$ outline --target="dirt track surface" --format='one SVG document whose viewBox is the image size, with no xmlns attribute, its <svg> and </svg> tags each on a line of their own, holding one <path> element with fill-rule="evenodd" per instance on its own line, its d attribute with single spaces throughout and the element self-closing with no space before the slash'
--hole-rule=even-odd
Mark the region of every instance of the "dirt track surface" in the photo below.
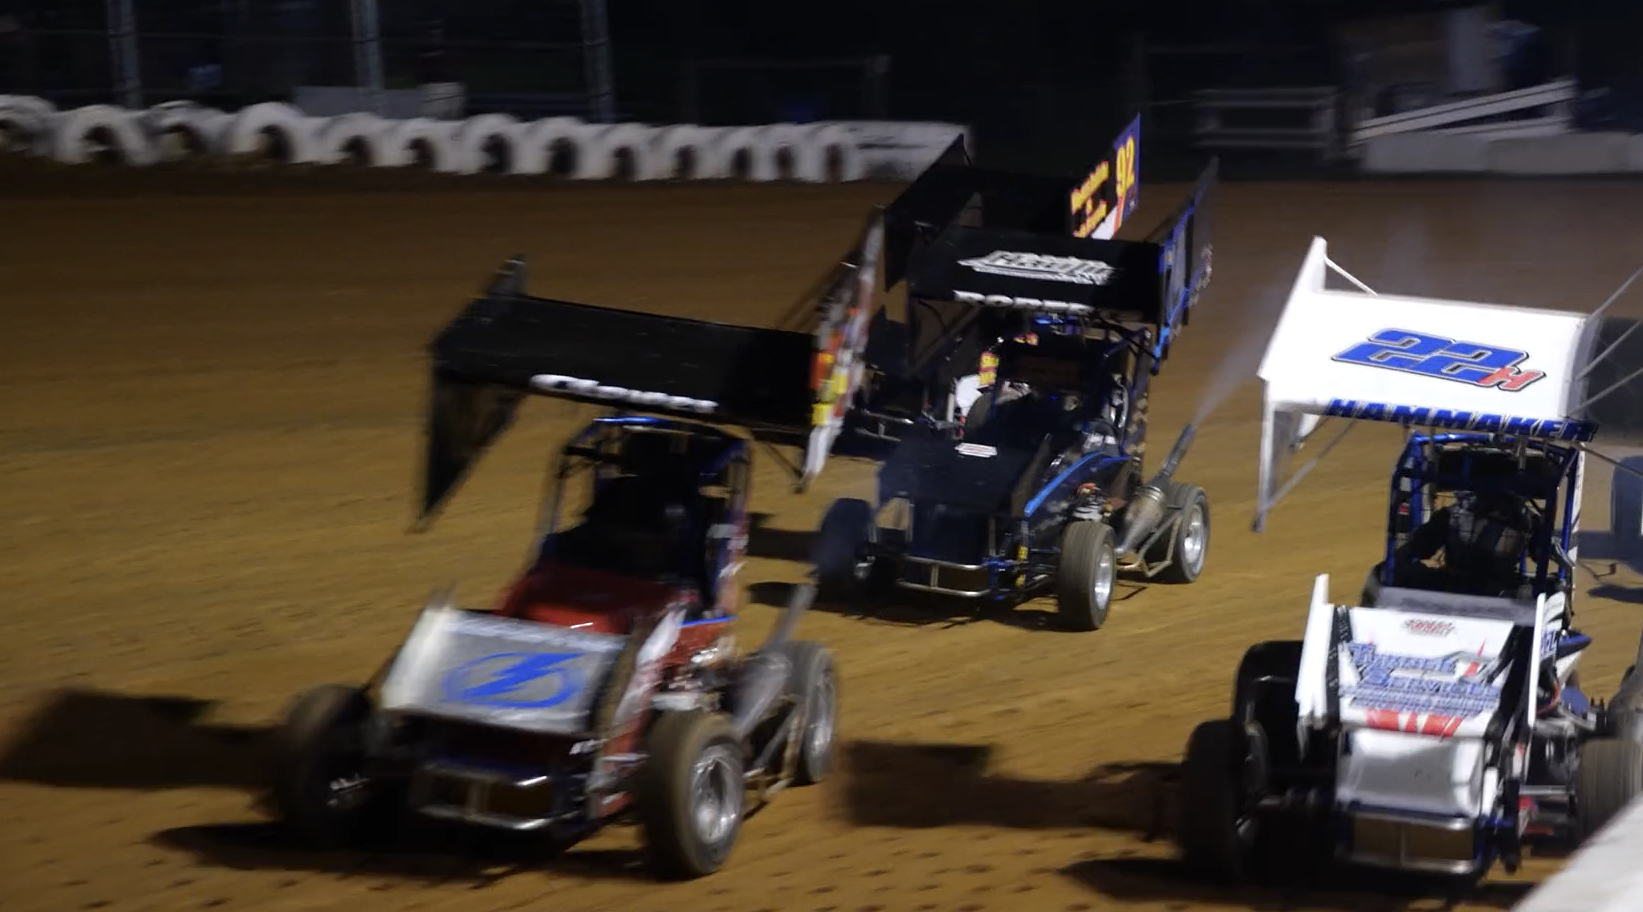
<svg viewBox="0 0 1643 912">
<path fill-rule="evenodd" d="M 1286 894 L 1223 891 L 1186 882 L 1160 832 L 1173 807 L 1173 766 L 1194 723 L 1224 712 L 1236 660 L 1256 640 L 1299 636 L 1313 574 L 1332 573 L 1336 598 L 1351 599 L 1376 554 L 1396 434 L 1362 428 L 1303 484 L 1261 538 L 1249 532 L 1255 480 L 1258 345 L 1313 233 L 1330 238 L 1332 256 L 1369 283 L 1392 290 L 1574 308 L 1595 306 L 1637 263 L 1623 243 L 1643 203 L 1637 184 L 1229 185 L 1219 198 L 1215 284 L 1154 395 L 1155 438 L 1168 441 L 1207 397 L 1224 400 L 1205 422 L 1182 475 L 1207 487 L 1217 522 L 1208 570 L 1197 585 L 1125 590 L 1105 629 L 1085 636 L 1042 629 L 1040 605 L 1004 617 L 969 620 L 898 611 L 877 620 L 816 611 L 803 630 L 836 649 L 844 679 L 845 768 L 822 787 L 788 792 L 748 823 L 728 869 L 704 882 L 661 886 L 637 869 L 634 834 L 615 829 L 544 869 L 433 852 L 319 856 L 283 849 L 256 803 L 259 738 L 292 695 L 314 682 L 362 680 L 401 638 L 430 588 L 455 580 L 466 602 L 487 603 L 524 556 L 546 455 L 587 411 L 535 402 L 427 535 L 408 535 L 425 384 L 423 345 L 508 254 L 526 253 L 536 294 L 746 323 L 774 320 L 848 244 L 868 209 L 894 189 L 425 187 L 348 193 L 335 179 L 320 193 L 298 180 L 182 177 L 30 184 L 8 201 L 0 265 L 6 331 L 0 334 L 0 579 L 6 597 L 0 651 L 0 909 L 31 912 L 215 909 L 498 910 L 513 908 L 833 912 L 1254 908 L 1377 910 L 1438 907 L 1437 900 L 1350 884 Z M 755 504 L 768 518 L 743 578 L 750 591 L 745 637 L 764 634 L 827 501 L 871 485 L 867 465 L 835 460 L 814 496 L 791 496 L 767 458 Z M 1639 578 L 1590 558 L 1580 623 L 1597 638 L 1582 675 L 1599 695 L 1612 690 L 1638 639 Z M 1462 908 L 1505 908 L 1554 863 L 1538 859 L 1513 878 L 1499 873 Z M 1606 526 L 1607 474 L 1594 464 L 1586 497 L 1588 526 Z M 1148 187 L 1140 220 L 1156 219 L 1174 192 Z"/>
</svg>

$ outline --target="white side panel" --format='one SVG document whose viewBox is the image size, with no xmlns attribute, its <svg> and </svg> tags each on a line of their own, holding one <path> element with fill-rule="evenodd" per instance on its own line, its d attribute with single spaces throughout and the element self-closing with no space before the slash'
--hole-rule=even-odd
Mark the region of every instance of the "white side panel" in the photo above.
<svg viewBox="0 0 1643 912">
<path fill-rule="evenodd" d="M 1352 752 L 1340 758 L 1335 796 L 1338 803 L 1360 802 L 1384 809 L 1398 809 L 1453 816 L 1478 816 L 1483 809 L 1483 742 L 1469 738 L 1440 739 L 1400 732 L 1358 729 L 1351 732 Z"/>
</svg>

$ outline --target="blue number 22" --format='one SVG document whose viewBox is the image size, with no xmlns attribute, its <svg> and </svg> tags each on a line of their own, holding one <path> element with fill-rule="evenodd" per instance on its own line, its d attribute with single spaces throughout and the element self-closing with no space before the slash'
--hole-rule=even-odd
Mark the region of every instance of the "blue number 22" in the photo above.
<svg viewBox="0 0 1643 912">
<path fill-rule="evenodd" d="M 1370 339 L 1334 356 L 1335 361 L 1408 372 L 1484 386 L 1497 386 L 1510 391 L 1518 389 L 1543 375 L 1539 372 L 1515 370 L 1516 366 L 1527 358 L 1527 352 L 1501 349 L 1403 330 L 1389 329 L 1373 334 Z"/>
</svg>

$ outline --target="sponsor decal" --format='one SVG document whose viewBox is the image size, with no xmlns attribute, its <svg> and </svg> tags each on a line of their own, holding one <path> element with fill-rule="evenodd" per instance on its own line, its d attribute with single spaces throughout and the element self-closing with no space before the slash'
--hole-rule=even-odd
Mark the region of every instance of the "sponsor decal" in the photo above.
<svg viewBox="0 0 1643 912">
<path fill-rule="evenodd" d="M 1371 335 L 1369 339 L 1333 356 L 1333 361 L 1398 371 L 1517 393 L 1544 378 L 1545 372 L 1518 367 L 1529 358 L 1528 352 L 1435 336 L 1403 329 L 1384 329 Z"/>
<path fill-rule="evenodd" d="M 986 256 L 961 260 L 959 264 L 981 273 L 1018 278 L 1060 282 L 1081 285 L 1106 285 L 1116 272 L 1116 268 L 1106 262 L 1069 256 L 1059 256 L 1002 250 L 996 250 Z"/>
<path fill-rule="evenodd" d="M 1031 297 L 1020 297 L 992 294 L 984 294 L 961 290 L 953 292 L 953 298 L 956 303 L 980 306 L 1037 311 L 1053 313 L 1080 314 L 1092 313 L 1096 309 L 1089 304 Z"/>
<path fill-rule="evenodd" d="M 1591 440 L 1598 428 L 1595 422 L 1577 419 L 1541 419 L 1482 412 L 1416 407 L 1364 400 L 1344 399 L 1333 399 L 1322 412 L 1323 416 L 1392 422 L 1408 425 L 1430 426 L 1441 430 L 1481 432 L 1554 440 L 1582 442 Z"/>
<path fill-rule="evenodd" d="M 1465 720 L 1490 712 L 1500 703 L 1501 687 L 1495 683 L 1505 665 L 1499 657 L 1487 659 L 1478 654 L 1459 652 L 1437 657 L 1416 657 L 1383 652 L 1375 644 L 1352 642 L 1344 646 L 1358 681 L 1342 687 L 1342 696 L 1354 707 L 1365 711 L 1369 727 L 1450 737 Z"/>
<path fill-rule="evenodd" d="M 1433 618 L 1412 618 L 1405 621 L 1403 625 L 1405 630 L 1412 634 L 1424 636 L 1446 637 L 1455 631 L 1455 625 L 1450 621 Z"/>
<path fill-rule="evenodd" d="M 533 388 L 543 392 L 567 392 L 573 395 L 605 400 L 622 401 L 635 405 L 661 409 L 692 412 L 705 414 L 715 412 L 719 407 L 719 402 L 638 390 L 601 383 L 597 380 L 550 374 L 540 374 L 532 377 L 530 383 Z"/>
</svg>

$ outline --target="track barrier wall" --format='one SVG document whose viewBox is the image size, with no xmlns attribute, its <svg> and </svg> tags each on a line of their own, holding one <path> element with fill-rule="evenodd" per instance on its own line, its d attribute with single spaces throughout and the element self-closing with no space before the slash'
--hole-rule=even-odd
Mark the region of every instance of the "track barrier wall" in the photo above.
<svg viewBox="0 0 1643 912">
<path fill-rule="evenodd" d="M 1563 79 L 1526 89 L 1435 105 L 1411 111 L 1363 120 L 1353 128 L 1349 141 L 1363 172 L 1378 174 L 1442 174 L 1469 173 L 1526 176 L 1616 175 L 1643 174 L 1643 136 L 1611 132 L 1586 132 L 1573 128 L 1573 108 L 1580 98 L 1574 80 Z"/>
<path fill-rule="evenodd" d="M 639 123 L 598 124 L 564 116 L 524 122 L 506 114 L 482 114 L 457 121 L 416 116 L 397 119 L 359 113 L 315 117 L 294 106 L 275 101 L 229 113 L 188 102 L 171 102 L 138 111 L 101 104 L 61 111 L 40 98 L 0 95 L 0 149 L 29 153 L 69 164 L 103 161 L 141 168 L 191 158 L 252 158 L 292 165 L 351 164 L 372 167 L 421 167 L 443 173 L 553 174 L 579 180 L 728 180 L 830 183 L 873 179 L 910 180 L 961 134 L 971 144 L 971 128 L 955 124 L 878 121 L 841 121 L 718 127 L 689 124 L 655 125 Z"/>
</svg>

